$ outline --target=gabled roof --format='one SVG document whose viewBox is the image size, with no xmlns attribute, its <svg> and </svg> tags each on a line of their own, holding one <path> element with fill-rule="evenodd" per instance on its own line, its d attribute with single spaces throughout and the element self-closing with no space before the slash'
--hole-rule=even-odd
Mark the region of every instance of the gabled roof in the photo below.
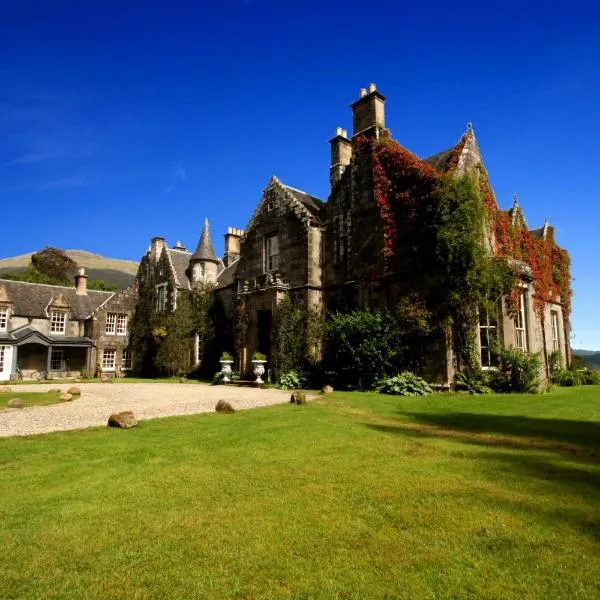
<svg viewBox="0 0 600 600">
<path fill-rule="evenodd" d="M 234 262 L 222 270 L 219 274 L 217 278 L 217 289 L 223 288 L 233 284 L 239 263 L 239 259 L 236 259 Z"/>
<path fill-rule="evenodd" d="M 80 320 L 88 319 L 91 313 L 107 300 L 115 294 L 112 292 L 90 290 L 84 295 L 78 295 L 75 288 L 61 286 L 6 280 L 0 280 L 0 286 L 4 287 L 9 300 L 12 304 L 12 313 L 17 316 L 41 318 L 48 318 L 47 309 L 61 294 L 67 302 L 73 319 Z"/>
<path fill-rule="evenodd" d="M 208 219 L 206 219 L 203 228 L 196 250 L 190 258 L 190 262 L 200 260 L 219 262 L 211 242 L 209 228 Z"/>
<path fill-rule="evenodd" d="M 282 183 L 280 184 L 298 201 L 304 205 L 304 207 L 316 215 L 320 212 L 323 207 L 325 203 L 320 199 L 307 193 Z"/>
<path fill-rule="evenodd" d="M 431 166 L 441 173 L 446 173 L 452 171 L 460 175 L 464 174 L 472 170 L 475 165 L 482 162 L 481 157 L 472 126 L 469 122 L 467 126 L 467 131 L 462 135 L 457 144 L 450 148 L 421 160 Z"/>
<path fill-rule="evenodd" d="M 445 172 L 447 170 L 449 162 L 455 147 L 453 147 L 448 149 L 431 156 L 422 159 L 422 161 L 428 164 L 437 170 L 441 172 Z"/>
<path fill-rule="evenodd" d="M 10 342 L 14 345 L 21 345 L 27 343 L 35 343 L 47 346 L 59 345 L 60 346 L 81 346 L 86 347 L 91 346 L 92 340 L 87 337 L 72 337 L 61 335 L 49 335 L 40 331 L 31 325 L 27 325 L 17 329 L 0 335 L 0 341 Z"/>
<path fill-rule="evenodd" d="M 172 266 L 176 285 L 181 288 L 186 289 L 190 289 L 189 280 L 186 274 L 186 269 L 188 268 L 191 256 L 191 253 L 168 248 L 166 252 Z"/>
</svg>

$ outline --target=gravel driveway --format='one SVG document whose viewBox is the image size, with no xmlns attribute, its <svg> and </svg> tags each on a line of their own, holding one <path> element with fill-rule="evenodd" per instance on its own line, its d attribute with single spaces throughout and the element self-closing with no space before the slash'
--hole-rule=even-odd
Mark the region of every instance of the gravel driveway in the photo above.
<svg viewBox="0 0 600 600">
<path fill-rule="evenodd" d="M 65 391 L 73 385 L 81 389 L 81 396 L 73 401 L 52 405 L 18 409 L 0 410 L 0 437 L 32 435 L 56 431 L 72 430 L 105 425 L 111 413 L 131 410 L 138 420 L 206 412 L 212 412 L 218 400 L 228 401 L 236 410 L 253 408 L 288 402 L 291 392 L 281 390 L 196 384 L 162 383 L 120 383 L 116 384 L 96 383 L 77 384 L 34 384 L 25 386 L 11 386 L 16 398 L 20 393 L 46 391 L 52 387 Z"/>
</svg>

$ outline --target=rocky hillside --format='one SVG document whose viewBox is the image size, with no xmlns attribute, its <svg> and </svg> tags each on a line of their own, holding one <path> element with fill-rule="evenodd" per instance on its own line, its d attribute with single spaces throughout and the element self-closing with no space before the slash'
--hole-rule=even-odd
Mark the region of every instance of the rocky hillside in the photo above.
<svg viewBox="0 0 600 600">
<path fill-rule="evenodd" d="M 133 261 L 109 258 L 82 250 L 65 250 L 66 254 L 76 262 L 81 267 L 85 267 L 88 278 L 100 280 L 117 285 L 122 288 L 129 286 L 134 280 L 138 267 L 138 263 Z M 0 259 L 0 278 L 3 274 L 20 273 L 26 270 L 31 261 L 32 252 L 10 258 Z"/>
</svg>

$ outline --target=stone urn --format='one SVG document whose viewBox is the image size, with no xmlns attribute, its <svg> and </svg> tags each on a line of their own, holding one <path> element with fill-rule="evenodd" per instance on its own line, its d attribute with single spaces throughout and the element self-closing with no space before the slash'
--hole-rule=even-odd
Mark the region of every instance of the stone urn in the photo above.
<svg viewBox="0 0 600 600">
<path fill-rule="evenodd" d="M 260 385 L 264 383 L 262 377 L 265 372 L 265 368 L 266 360 L 252 359 L 253 368 L 253 372 L 256 378 L 255 384 Z"/>
<path fill-rule="evenodd" d="M 232 366 L 233 360 L 220 360 L 222 377 L 222 383 L 231 382 L 230 376 L 232 372 Z"/>
</svg>

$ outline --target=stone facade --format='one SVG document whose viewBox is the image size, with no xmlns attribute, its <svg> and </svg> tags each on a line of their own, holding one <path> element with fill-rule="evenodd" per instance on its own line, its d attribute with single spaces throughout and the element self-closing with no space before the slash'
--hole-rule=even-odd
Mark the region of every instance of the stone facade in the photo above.
<svg viewBox="0 0 600 600">
<path fill-rule="evenodd" d="M 200 279 L 213 283 L 231 331 L 236 331 L 235 349 L 231 337 L 223 342 L 224 349 L 236 351 L 237 368 L 248 371 L 252 354 L 256 351 L 269 355 L 272 347 L 272 323 L 277 304 L 287 295 L 304 305 L 327 311 L 360 308 L 380 309 L 392 306 L 406 292 L 401 273 L 390 271 L 385 262 L 386 233 L 374 190 L 372 156 L 357 151 L 361 139 L 389 136 L 385 123 L 385 98 L 372 83 L 351 106 L 354 130 L 350 138 L 342 127 L 331 140 L 330 193 L 326 202 L 285 184 L 275 177 L 270 179 L 245 230 L 230 228 L 225 235 L 225 250 L 222 262 L 214 253 L 206 224 L 194 255 L 179 246 L 169 250 L 163 238 L 154 238 L 140 266 L 140 278 L 151 282 L 156 289 L 164 288 L 160 301 L 164 310 L 171 310 L 176 304 L 178 290 L 191 289 Z M 486 347 L 492 337 L 532 352 L 541 352 L 546 356 L 553 350 L 559 351 L 564 366 L 569 363 L 569 322 L 560 299 L 546 305 L 544 325 L 534 309 L 535 282 L 524 264 L 519 315 L 509 314 L 506 303 L 498 302 L 498 315 L 486 316 L 478 328 L 477 347 L 483 368 L 493 368 L 495 359 Z M 472 128 L 469 124 L 459 144 L 428 158 L 413 157 L 417 163 L 443 174 L 458 176 L 469 174 L 476 178 L 484 171 L 482 157 Z M 456 367 L 455 350 L 447 332 L 441 330 L 424 350 L 424 373 L 430 381 L 448 386 L 454 379 Z M 509 214 L 523 229 L 528 226 L 516 202 Z M 492 235 L 482 231 L 489 252 L 494 252 L 495 242 Z M 546 223 L 535 235 L 552 235 L 552 230 Z"/>
</svg>

